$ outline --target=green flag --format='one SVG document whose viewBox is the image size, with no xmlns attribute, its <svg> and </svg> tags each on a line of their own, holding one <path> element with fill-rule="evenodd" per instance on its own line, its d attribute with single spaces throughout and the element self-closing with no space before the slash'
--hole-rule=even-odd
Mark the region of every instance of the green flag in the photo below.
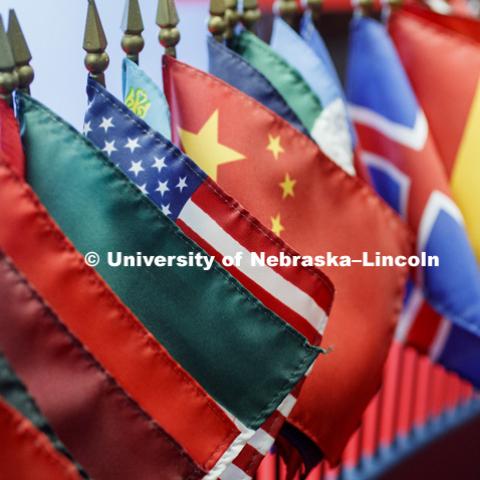
<svg viewBox="0 0 480 480">
<path fill-rule="evenodd" d="M 249 31 L 244 31 L 232 39 L 230 46 L 234 50 L 265 76 L 282 96 L 318 144 L 315 133 L 322 111 L 322 105 L 319 98 L 315 94 L 299 72 L 291 66 L 268 45 Z"/>
<path fill-rule="evenodd" d="M 87 140 L 46 108 L 27 96 L 21 96 L 20 103 L 29 182 L 51 214 L 78 250 L 84 253 L 94 251 L 102 258 L 96 269 L 121 299 L 184 368 L 189 371 L 212 396 L 248 428 L 255 429 L 275 410 L 309 368 L 318 353 L 301 335 L 266 308 L 218 264 L 208 270 L 198 267 L 182 267 L 174 263 L 169 268 L 155 266 L 113 267 L 107 263 L 107 252 L 141 258 L 159 256 L 180 258 L 206 254 L 157 208 L 98 150 Z M 125 144 L 117 144 L 115 148 L 129 148 L 136 139 L 125 139 Z"/>
</svg>

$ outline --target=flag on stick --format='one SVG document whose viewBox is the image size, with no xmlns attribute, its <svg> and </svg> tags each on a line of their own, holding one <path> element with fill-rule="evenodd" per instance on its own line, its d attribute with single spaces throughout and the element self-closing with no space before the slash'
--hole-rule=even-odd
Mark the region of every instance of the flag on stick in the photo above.
<svg viewBox="0 0 480 480">
<path fill-rule="evenodd" d="M 65 479 L 89 479 L 88 475 L 72 458 L 49 424 L 24 386 L 12 370 L 4 355 L 0 353 L 0 415 L 2 447 L 0 454 L 0 477 L 5 478 L 14 478 L 20 480 L 29 480 L 33 477 L 48 480 L 52 478 Z M 15 268 L 0 250 L 0 284 L 4 275 L 13 278 L 15 274 Z"/>
<path fill-rule="evenodd" d="M 181 365 L 191 373 L 207 391 L 236 418 L 238 438 L 219 453 L 217 465 L 209 473 L 212 477 L 217 476 L 253 433 L 275 410 L 303 376 L 318 353 L 303 337 L 262 305 L 221 268 L 215 265 L 211 270 L 199 268 L 111 268 L 105 260 L 96 267 L 113 289 Z M 107 260 L 109 251 L 133 254 L 185 257 L 204 253 L 152 204 L 100 152 L 44 107 L 26 97 L 22 97 L 21 107 L 25 133 L 24 137 L 29 167 L 29 180 L 53 216 L 79 249 L 85 253 L 94 250 Z M 140 144 L 131 136 L 122 145 L 109 142 L 110 147 L 135 150 Z M 68 155 L 58 153 L 58 145 L 65 142 L 70 146 Z M 272 342 L 278 347 L 274 351 L 264 348 Z M 52 154 L 59 157 L 52 170 Z M 83 161 L 80 171 L 73 167 Z M 87 225 L 84 220 L 87 211 L 89 220 Z"/>
<path fill-rule="evenodd" d="M 417 251 L 439 256 L 439 266 L 421 268 L 416 275 L 416 287 L 409 292 L 405 309 L 397 333 L 398 338 L 431 354 L 434 359 L 476 383 L 480 382 L 480 371 L 474 372 L 470 360 L 480 344 L 480 275 L 465 229 L 462 215 L 452 198 L 447 176 L 429 129 L 425 116 L 417 101 L 392 43 L 383 25 L 372 19 L 363 17 L 353 21 L 351 29 L 348 87 L 347 89 L 353 118 L 356 124 L 362 146 L 362 158 L 367 166 L 376 189 L 391 206 L 406 219 L 417 236 Z M 478 347 L 471 350 L 457 349 L 460 338 L 470 337 L 464 347 Z M 438 312 L 434 314 L 424 303 L 423 298 Z"/>
<path fill-rule="evenodd" d="M 389 30 L 417 97 L 424 110 L 436 145 L 445 169 L 448 183 L 451 189 L 453 198 L 460 209 L 465 220 L 465 225 L 478 262 L 480 259 L 480 218 L 478 214 L 480 174 L 480 167 L 477 160 L 480 154 L 480 138 L 477 133 L 480 126 L 480 28 L 477 20 L 465 17 L 453 16 L 447 17 L 412 6 L 394 13 L 389 23 Z M 447 56 L 445 52 L 456 52 Z"/>
<path fill-rule="evenodd" d="M 409 236 L 404 226 L 390 209 L 361 181 L 348 175 L 320 151 L 315 144 L 279 117 L 250 98 L 215 78 L 168 57 L 164 57 L 164 86 L 171 109 L 175 135 L 188 155 L 205 171 L 209 172 L 226 191 L 240 202 L 261 221 L 303 255 L 320 255 L 330 251 L 337 255 L 348 255 L 359 259 L 362 251 L 389 254 L 409 254 Z M 350 435 L 357 425 L 364 408 L 379 386 L 382 368 L 400 306 L 406 269 L 382 269 L 353 266 L 347 270 L 340 268 L 327 268 L 328 274 L 334 281 L 337 293 L 332 312 L 334 320 L 326 330 L 324 346 L 334 346 L 334 352 L 316 365 L 305 383 L 291 421 L 324 450 L 331 460 L 336 461 Z M 331 395 L 322 395 L 327 388 Z M 195 95 L 199 91 L 205 92 L 202 96 Z M 227 150 L 230 155 L 219 155 Z"/>
</svg>

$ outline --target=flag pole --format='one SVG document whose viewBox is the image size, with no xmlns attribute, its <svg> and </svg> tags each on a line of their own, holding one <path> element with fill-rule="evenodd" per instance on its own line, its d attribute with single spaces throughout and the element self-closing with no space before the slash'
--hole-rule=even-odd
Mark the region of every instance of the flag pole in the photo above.
<svg viewBox="0 0 480 480">
<path fill-rule="evenodd" d="M 225 33 L 225 38 L 228 40 L 232 39 L 234 34 L 235 28 L 238 23 L 240 19 L 240 15 L 238 12 L 238 4 L 237 0 L 225 0 L 225 19 L 227 26 Z"/>
<path fill-rule="evenodd" d="M 109 64 L 109 57 L 106 52 L 107 42 L 95 2 L 95 0 L 88 0 L 88 9 L 83 44 L 83 48 L 87 53 L 85 57 L 84 63 L 91 76 L 105 87 L 105 77 L 104 73 Z"/>
<path fill-rule="evenodd" d="M 261 13 L 258 7 L 257 0 L 244 0 L 243 5 L 243 12 L 241 18 L 242 23 L 246 29 L 253 32 L 254 31 L 256 22 L 261 18 Z"/>
<path fill-rule="evenodd" d="M 143 50 L 145 43 L 142 34 L 144 27 L 140 6 L 138 0 L 126 0 L 125 8 L 122 27 L 124 34 L 121 41 L 121 46 L 127 57 L 129 59 L 138 65 L 139 63 L 139 53 Z"/>
<path fill-rule="evenodd" d="M 294 29 L 298 23 L 299 14 L 300 14 L 297 4 L 295 0 L 280 0 L 278 4 L 278 9 L 280 17 L 288 24 Z"/>
<path fill-rule="evenodd" d="M 208 29 L 216 41 L 221 43 L 224 39 L 224 35 L 227 29 L 227 23 L 225 19 L 225 12 L 226 12 L 224 0 L 210 0 L 209 9 L 210 16 L 208 23 Z"/>
<path fill-rule="evenodd" d="M 34 71 L 30 64 L 32 57 L 29 48 L 14 10 L 10 8 L 9 15 L 8 30 L 7 34 L 11 48 L 16 68 L 15 68 L 18 78 L 18 88 L 25 93 L 30 93 L 30 86 L 34 79 Z"/>
<path fill-rule="evenodd" d="M 15 69 L 15 62 L 8 38 L 4 26 L 2 18 L 0 14 L 0 97 L 10 102 L 12 93 L 18 85 L 18 75 Z"/>
<path fill-rule="evenodd" d="M 159 0 L 158 5 L 156 24 L 160 27 L 159 39 L 160 43 L 165 49 L 165 54 L 176 58 L 176 46 L 180 40 L 180 33 L 177 27 L 179 20 L 174 0 Z"/>
</svg>

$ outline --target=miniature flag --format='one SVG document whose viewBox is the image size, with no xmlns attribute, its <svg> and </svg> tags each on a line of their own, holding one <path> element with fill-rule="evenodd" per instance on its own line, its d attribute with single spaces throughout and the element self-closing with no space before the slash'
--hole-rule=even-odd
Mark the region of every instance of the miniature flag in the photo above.
<svg viewBox="0 0 480 480">
<path fill-rule="evenodd" d="M 300 73 L 281 58 L 271 47 L 249 31 L 243 31 L 230 40 L 230 47 L 266 77 L 285 100 L 298 117 L 313 139 L 322 147 L 321 119 L 322 107 L 320 100 L 311 89 Z"/>
<path fill-rule="evenodd" d="M 21 96 L 21 105 L 29 180 L 50 212 L 69 237 L 82 252 L 96 251 L 103 260 L 95 267 L 119 296 L 172 355 L 233 417 L 237 430 L 237 438 L 220 452 L 217 463 L 209 470 L 208 478 L 217 478 L 254 432 L 277 408 L 306 372 L 318 353 L 301 335 L 266 308 L 218 265 L 184 268 L 174 261 L 169 268 L 148 267 L 147 259 L 172 257 L 186 263 L 193 258 L 207 259 L 205 252 L 189 239 L 126 178 L 103 154 L 47 109 L 28 97 Z M 107 155 L 120 148 L 131 151 L 144 147 L 137 137 L 110 139 L 105 148 Z M 133 257 L 136 267 L 118 267 L 118 253 Z M 101 128 L 112 129 L 112 119 L 104 118 Z M 109 252 L 116 252 L 116 262 L 107 261 Z M 68 152 L 57 150 L 61 143 L 70 145 Z M 274 351 L 265 347 L 273 343 L 277 346 Z M 78 162 L 82 162 L 82 169 L 77 169 Z"/>
<path fill-rule="evenodd" d="M 94 478 L 102 478 L 106 480 L 122 478 L 154 478 L 160 470 L 167 478 L 202 478 L 205 474 L 174 440 L 150 417 L 132 399 L 64 326 L 62 321 L 46 304 L 33 287 L 10 263 L 3 261 L 0 265 L 0 305 L 2 313 L 0 320 L 0 347 L 7 355 L 12 365 L 25 382 L 40 407 L 65 445 Z M 54 475 L 48 478 L 58 478 Z"/>
<path fill-rule="evenodd" d="M 316 126 L 318 133 L 315 137 L 326 154 L 352 176 L 356 173 L 353 163 L 353 131 L 350 127 L 347 112 L 340 85 L 335 71 L 325 46 L 313 23 L 309 14 L 302 21 L 302 32 L 303 38 L 281 18 L 277 16 L 274 20 L 271 40 L 270 44 L 273 50 L 301 74 L 307 84 L 320 100 L 323 108 Z"/>
<path fill-rule="evenodd" d="M 25 169 L 24 165 L 25 161 L 20 137 L 18 133 L 18 125 L 14 115 L 13 110 L 4 99 L 0 99 L 0 116 L 1 120 L 0 125 L 0 149 L 8 160 L 7 160 L 18 176 L 23 177 Z"/>
<path fill-rule="evenodd" d="M 112 152 L 109 158 L 115 164 L 160 208 L 189 236 L 220 262 L 227 256 L 243 255 L 240 263 L 225 268 L 269 308 L 298 331 L 313 345 L 319 345 L 325 328 L 333 294 L 333 288 L 327 278 L 317 269 L 293 264 L 293 258 L 299 256 L 230 198 L 191 160 L 166 139 L 152 130 L 93 79 L 89 78 L 87 90 L 90 104 L 85 121 L 89 128 L 88 138 L 100 148 L 106 144 L 108 138 L 121 138 L 135 137 L 144 148 L 132 150 L 123 150 Z M 229 470 L 244 468 L 244 472 L 252 476 L 260 461 L 270 448 L 285 418 L 294 406 L 299 390 L 298 385 L 294 393 L 288 396 L 248 443 L 249 447 L 228 468 L 224 475 L 228 478 Z M 278 259 L 284 254 L 291 267 L 251 265 L 251 254 L 259 255 L 266 254 Z M 101 126 L 104 118 L 111 119 L 112 131 L 108 134 Z"/>
<path fill-rule="evenodd" d="M 118 149 L 109 155 L 110 161 L 121 169 L 140 190 L 170 218 L 175 221 L 184 232 L 221 263 L 225 256 L 233 257 L 240 252 L 242 256 L 238 265 L 226 267 L 237 279 L 268 307 L 290 324 L 313 344 L 319 345 L 325 328 L 332 301 L 333 287 L 320 270 L 294 265 L 291 258 L 299 255 L 288 248 L 281 239 L 275 237 L 228 196 L 190 159 L 166 139 L 152 130 L 93 79 L 89 77 L 87 90 L 90 106 L 84 122 L 90 126 L 87 137 L 101 149 L 113 138 L 118 144 L 125 138 L 135 138 L 140 147 L 133 149 Z M 283 251 L 292 263 L 290 267 L 252 266 L 251 253 L 261 256 L 262 251 L 279 259 Z M 107 118 L 113 126 L 106 131 L 102 125 Z"/>
<path fill-rule="evenodd" d="M 171 139 L 170 120 L 170 113 L 166 99 L 162 91 L 154 81 L 136 64 L 127 58 L 124 58 L 122 66 L 122 74 L 123 96 L 124 101 L 127 107 L 146 122 L 152 129 L 157 131 L 167 138 Z"/>
<path fill-rule="evenodd" d="M 15 374 L 3 354 L 0 353 L 0 425 L 0 435 L 2 446 L 0 453 L 0 478 L 14 478 L 20 480 L 28 480 L 32 478 L 45 479 L 88 479 L 88 476 L 81 466 L 75 463 L 70 454 L 58 438 L 24 386 Z M 0 250 L 0 283 L 5 275 L 14 280 L 15 268 Z"/>
<path fill-rule="evenodd" d="M 250 96 L 270 109 L 290 123 L 293 126 L 306 135 L 310 134 L 296 114 L 290 107 L 282 96 L 271 83 L 269 79 L 242 57 L 234 51 L 222 43 L 216 41 L 210 34 L 207 38 L 209 68 L 209 72 Z"/>
<path fill-rule="evenodd" d="M 303 255 L 348 255 L 359 259 L 362 251 L 401 254 L 409 254 L 409 234 L 394 213 L 359 179 L 348 175 L 320 151 L 314 143 L 285 121 L 252 99 L 214 77 L 168 57 L 164 57 L 165 92 L 171 108 L 175 136 L 186 152 L 205 171 L 275 233 Z M 363 411 L 380 384 L 382 368 L 400 306 L 406 269 L 365 268 L 355 265 L 347 269 L 329 267 L 326 271 L 334 279 L 336 298 L 332 312 L 334 319 L 325 331 L 324 346 L 334 345 L 336 350 L 316 364 L 306 381 L 292 415 L 294 423 L 334 461 L 338 460 L 343 447 L 357 425 Z M 194 95 L 202 90 L 203 96 Z M 366 297 L 375 301 L 365 302 Z M 328 389 L 330 395 L 322 394 Z"/>
<path fill-rule="evenodd" d="M 225 448 L 225 439 L 235 440 L 239 431 L 224 412 L 184 369 L 179 366 L 168 353 L 120 301 L 95 271 L 84 266 L 84 259 L 72 246 L 48 215 L 26 183 L 20 182 L 7 166 L 0 166 L 1 184 L 0 195 L 2 204 L 16 205 L 15 209 L 0 209 L 0 221 L 4 228 L 0 229 L 0 246 L 16 263 L 42 296 L 61 317 L 62 322 L 114 377 L 119 384 L 138 404 L 145 413 L 172 435 L 202 469 L 208 470 L 214 465 Z M 85 441 L 80 428 L 78 440 L 79 445 Z M 100 458 L 102 468 L 108 466 Z M 154 468 L 159 467 L 155 460 Z M 45 235 L 45 230 L 52 234 Z"/>
<path fill-rule="evenodd" d="M 362 146 L 362 158 L 369 169 L 370 175 L 378 192 L 410 225 L 416 236 L 417 254 L 437 255 L 440 264 L 420 269 L 416 276 L 417 288 L 410 292 L 397 336 L 420 349 L 430 351 L 434 359 L 480 385 L 480 370 L 473 368 L 472 356 L 477 356 L 476 364 L 480 359 L 480 274 L 466 234 L 462 214 L 452 199 L 448 179 L 431 135 L 425 115 L 418 104 L 394 47 L 383 25 L 372 19 L 363 17 L 353 20 L 351 28 L 350 49 L 347 90 L 352 117 L 356 124 Z M 423 296 L 444 319 L 433 317 L 421 307 Z M 462 348 L 458 349 L 460 338 L 471 337 Z"/>
<path fill-rule="evenodd" d="M 480 182 L 480 166 L 477 160 L 480 154 L 480 138 L 478 134 L 480 127 L 480 28 L 477 20 L 458 16 L 447 17 L 412 6 L 404 9 L 392 15 L 389 25 L 389 29 L 415 93 L 425 112 L 435 142 L 446 172 L 453 198 L 463 214 L 467 231 L 478 261 L 480 261 L 480 216 L 478 212 L 480 197 L 478 186 Z M 455 52 L 455 55 L 446 55 L 445 52 Z"/>
</svg>

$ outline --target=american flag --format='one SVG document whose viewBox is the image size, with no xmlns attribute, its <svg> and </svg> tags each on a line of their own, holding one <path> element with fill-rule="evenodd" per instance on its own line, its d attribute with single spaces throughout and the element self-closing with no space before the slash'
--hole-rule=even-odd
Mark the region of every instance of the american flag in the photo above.
<svg viewBox="0 0 480 480">
<path fill-rule="evenodd" d="M 84 133 L 148 197 L 191 238 L 219 261 L 240 251 L 246 259 L 252 252 L 278 256 L 283 252 L 290 256 L 299 255 L 263 226 L 224 192 L 190 159 L 160 134 L 151 130 L 147 125 L 93 79 L 89 78 L 87 91 L 90 104 L 85 118 Z M 247 261 L 243 261 L 240 266 L 224 267 L 269 308 L 282 318 L 314 345 L 320 344 L 332 302 L 333 290 L 329 281 L 318 269 L 303 267 L 254 267 Z M 249 436 L 247 444 L 236 458 L 221 475 L 221 479 L 238 478 L 250 479 L 253 475 L 252 465 L 257 465 L 270 448 L 282 424 L 295 405 L 300 385 L 281 402 L 274 414 L 255 432 L 251 432 L 234 419 L 240 430 Z"/>
</svg>

